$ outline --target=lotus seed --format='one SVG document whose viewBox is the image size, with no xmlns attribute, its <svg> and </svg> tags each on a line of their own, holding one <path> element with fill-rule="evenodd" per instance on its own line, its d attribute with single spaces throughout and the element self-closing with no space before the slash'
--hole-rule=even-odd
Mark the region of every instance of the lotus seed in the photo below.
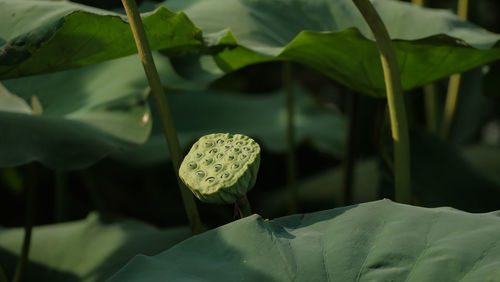
<svg viewBox="0 0 500 282">
<path fill-rule="evenodd" d="M 213 160 L 212 158 L 208 158 L 204 160 L 204 163 L 207 165 L 211 164 Z"/>
<path fill-rule="evenodd" d="M 210 183 L 211 183 L 215 181 L 215 178 L 214 177 L 210 177 L 205 180 Z"/>
<path fill-rule="evenodd" d="M 233 160 L 234 158 L 235 157 L 231 155 L 229 156 L 228 157 L 229 160 Z"/>
<path fill-rule="evenodd" d="M 210 149 L 209 153 L 214 154 L 218 152 L 219 151 L 215 148 L 211 150 Z"/>
<path fill-rule="evenodd" d="M 231 175 L 230 174 L 226 172 L 227 173 L 222 174 L 221 177 L 222 178 L 227 178 Z"/>
<path fill-rule="evenodd" d="M 197 166 L 197 164 L 193 162 L 191 162 L 190 164 L 189 162 L 189 166 L 191 169 L 195 169 Z"/>
<path fill-rule="evenodd" d="M 236 169 L 240 166 L 239 165 L 238 163 L 234 163 L 232 167 L 234 168 L 232 169 Z"/>
<path fill-rule="evenodd" d="M 216 164 L 214 167 L 215 171 L 219 171 L 222 167 L 222 165 L 220 164 Z"/>
<path fill-rule="evenodd" d="M 205 173 L 201 170 L 197 172 L 197 174 L 200 178 L 201 177 L 205 176 Z"/>
</svg>

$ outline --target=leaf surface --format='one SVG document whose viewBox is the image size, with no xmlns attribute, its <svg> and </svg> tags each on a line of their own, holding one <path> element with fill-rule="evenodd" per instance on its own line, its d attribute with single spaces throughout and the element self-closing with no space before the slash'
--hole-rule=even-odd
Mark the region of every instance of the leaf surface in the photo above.
<svg viewBox="0 0 500 282">
<path fill-rule="evenodd" d="M 279 92 L 262 95 L 239 95 L 235 93 L 227 93 L 215 91 L 206 91 L 202 92 L 187 92 L 167 95 L 176 125 L 181 145 L 186 149 L 201 136 L 212 133 L 238 133 L 253 137 L 264 149 L 276 152 L 286 152 L 286 106 L 284 93 Z M 312 98 L 300 87 L 295 87 L 296 107 L 295 111 L 296 143 L 310 142 L 318 150 L 337 156 L 342 154 L 344 147 L 346 128 L 345 120 L 341 113 L 329 111 L 315 104 Z M 141 165 L 150 165 L 164 161 L 169 157 L 168 148 L 159 123 L 154 123 L 153 132 L 146 144 L 135 149 L 116 154 L 115 157 L 132 164 Z"/>
<path fill-rule="evenodd" d="M 465 281 L 500 281 L 500 220 L 499 213 L 471 214 L 448 208 L 429 209 L 399 204 L 386 200 L 307 214 L 294 215 L 273 220 L 266 220 L 254 215 L 191 238 L 158 255 L 151 257 L 139 255 L 133 259 L 109 281 L 212 281 Z"/>
<path fill-rule="evenodd" d="M 297 0 L 259 0 L 253 1 L 235 0 L 169 0 L 162 4 L 174 11 L 184 11 L 193 22 L 201 28 L 208 44 L 233 46 L 217 54 L 218 63 L 226 72 L 252 64 L 275 60 L 291 60 L 315 69 L 357 91 L 381 97 L 385 95 L 383 75 L 378 51 L 373 40 L 371 32 L 351 0 L 328 1 L 324 0 L 309 1 Z M 495 60 L 500 58 L 500 35 L 492 33 L 459 18 L 449 11 L 421 8 L 401 1 L 375 0 L 373 4 L 381 16 L 394 43 L 400 65 L 403 88 L 407 90 Z"/>
<path fill-rule="evenodd" d="M 148 84 L 138 56 L 135 55 L 82 68 L 49 74 L 2 81 L 6 89 L 14 94 L 18 102 L 23 106 L 34 94 L 40 102 L 44 112 L 40 115 L 24 114 L 7 109 L 0 108 L 0 131 L 3 135 L 0 139 L 0 166 L 14 166 L 36 160 L 54 168 L 74 169 L 88 166 L 112 152 L 144 143 L 150 135 L 152 123 L 149 106 L 146 101 Z M 156 64 L 164 84 L 174 87 L 197 89 L 205 87 L 206 83 L 199 79 L 195 83 L 176 74 L 165 56 L 155 54 Z M 0 99 L 4 99 L 6 94 L 1 94 Z"/>
<path fill-rule="evenodd" d="M 33 233 L 29 257 L 30 261 L 25 268 L 25 281 L 83 281 L 87 282 L 96 281 L 104 281 L 124 265 L 132 257 L 137 254 L 153 255 L 172 246 L 191 235 L 187 227 L 183 227 L 160 230 L 148 224 L 128 219 L 106 217 L 92 212 L 85 220 L 35 227 Z M 0 230 L 0 263 L 8 276 L 12 277 L 22 245 L 24 230 L 20 228 Z"/>
<path fill-rule="evenodd" d="M 0 79 L 12 78 L 36 74 L 45 73 L 79 67 L 129 55 L 138 52 L 127 20 L 125 15 L 65 1 L 52 2 L 46 1 L 2 0 L 0 4 Z M 155 50 L 162 49 L 171 54 L 181 54 L 201 45 L 201 37 L 200 30 L 196 27 L 181 13 L 174 13 L 164 8 L 160 8 L 152 12 L 143 14 L 143 20 L 151 48 Z"/>
</svg>

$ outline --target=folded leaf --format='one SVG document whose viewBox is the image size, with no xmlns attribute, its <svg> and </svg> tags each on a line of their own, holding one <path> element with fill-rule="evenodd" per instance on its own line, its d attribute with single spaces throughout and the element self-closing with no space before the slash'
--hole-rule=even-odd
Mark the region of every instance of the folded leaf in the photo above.
<svg viewBox="0 0 500 282">
<path fill-rule="evenodd" d="M 238 0 L 168 0 L 163 5 L 175 11 L 184 11 L 191 20 L 202 29 L 207 45 L 232 46 L 217 54 L 218 64 L 228 72 L 248 65 L 273 60 L 290 60 L 306 65 L 355 90 L 372 95 L 382 97 L 386 94 L 379 54 L 370 30 L 351 0 L 326 1 L 280 0 L 271 1 L 265 0 L 248 1 Z M 495 60 L 500 58 L 500 35 L 492 33 L 459 18 L 448 11 L 421 8 L 402 1 L 374 0 L 373 4 L 381 16 L 394 42 L 400 66 L 403 88 L 407 90 Z"/>
<path fill-rule="evenodd" d="M 129 25 L 125 15 L 65 1 L 52 2 L 46 1 L 0 0 L 0 79 L 12 78 L 69 69 L 129 55 L 138 52 Z M 200 30 L 196 27 L 181 13 L 174 13 L 164 8 L 160 8 L 153 12 L 144 14 L 143 19 L 149 41 L 152 49 L 162 49 L 173 54 L 181 54 L 201 45 L 201 37 Z"/>
</svg>

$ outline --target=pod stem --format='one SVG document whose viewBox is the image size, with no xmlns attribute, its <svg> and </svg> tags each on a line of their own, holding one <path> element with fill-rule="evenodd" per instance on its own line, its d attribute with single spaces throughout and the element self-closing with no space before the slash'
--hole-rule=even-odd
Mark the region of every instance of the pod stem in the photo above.
<svg viewBox="0 0 500 282">
<path fill-rule="evenodd" d="M 12 282 L 21 282 L 25 267 L 28 261 L 28 257 L 31 243 L 32 231 L 33 226 L 35 217 L 36 191 L 36 171 L 33 163 L 28 166 L 29 176 L 30 180 L 26 186 L 26 210 L 24 232 L 24 238 L 20 256 L 16 267 Z"/>
<path fill-rule="evenodd" d="M 252 210 L 250 204 L 246 195 L 244 195 L 244 196 L 237 200 L 236 205 L 238 208 L 239 213 L 241 218 L 243 218 L 252 215 Z"/>
<path fill-rule="evenodd" d="M 375 38 L 380 53 L 384 76 L 391 123 L 391 128 L 394 145 L 395 193 L 395 199 L 399 202 L 409 204 L 412 202 L 410 171 L 410 146 L 407 119 L 398 63 L 395 50 L 386 28 L 379 15 L 369 0 L 352 0 L 360 11 L 371 30 Z"/>
<path fill-rule="evenodd" d="M 295 105 L 293 89 L 292 74 L 292 62 L 285 61 L 283 65 L 283 84 L 286 98 L 287 116 L 287 164 L 288 188 L 290 197 L 289 208 L 289 213 L 293 213 L 297 212 L 298 206 L 297 170 L 296 167 L 295 142 L 295 128 L 294 117 Z"/>
<path fill-rule="evenodd" d="M 202 232 L 201 222 L 195 200 L 193 195 L 179 178 L 179 170 L 182 160 L 182 153 L 170 110 L 164 91 L 164 89 L 155 66 L 147 38 L 138 9 L 134 0 L 121 0 L 127 14 L 138 51 L 150 86 L 152 95 L 158 111 L 164 134 L 166 138 L 173 165 L 176 175 L 188 220 L 193 234 L 197 234 Z"/>
<path fill-rule="evenodd" d="M 344 157 L 343 164 L 343 176 L 342 181 L 343 191 L 344 205 L 349 205 L 353 203 L 353 197 L 354 175 L 355 166 L 357 151 L 357 145 L 358 137 L 357 133 L 358 105 L 358 98 L 359 98 L 357 93 L 351 93 L 348 98 L 347 113 L 349 118 L 347 142 L 347 146 Z"/>
</svg>

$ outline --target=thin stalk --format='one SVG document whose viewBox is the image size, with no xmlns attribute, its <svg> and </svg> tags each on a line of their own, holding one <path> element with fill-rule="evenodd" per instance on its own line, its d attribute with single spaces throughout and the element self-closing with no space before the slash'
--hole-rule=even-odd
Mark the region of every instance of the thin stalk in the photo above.
<svg viewBox="0 0 500 282">
<path fill-rule="evenodd" d="M 456 113 L 461 78 L 461 74 L 454 74 L 450 76 L 447 93 L 445 104 L 444 114 L 442 126 L 441 131 L 441 138 L 444 140 L 448 140 L 450 136 L 454 121 Z M 467 19 L 468 7 L 468 0 L 459 0 L 458 2 L 457 15 L 463 19 Z"/>
<path fill-rule="evenodd" d="M 389 116 L 387 107 L 386 103 L 381 104 L 377 105 L 376 119 L 375 126 L 374 143 L 376 148 L 375 149 L 379 158 L 381 163 L 384 167 L 390 174 L 394 179 L 394 166 L 392 161 L 390 157 L 385 148 L 385 142 L 384 142 L 386 134 L 386 125 L 389 121 Z"/>
<path fill-rule="evenodd" d="M 138 9 L 134 0 L 121 0 L 127 14 L 138 51 L 143 65 L 160 118 L 164 134 L 166 138 L 173 165 L 176 175 L 178 184 L 184 204 L 185 209 L 189 222 L 191 230 L 193 234 L 198 234 L 202 232 L 201 222 L 195 200 L 192 194 L 180 179 L 178 173 L 183 157 L 179 142 L 168 103 L 165 95 L 163 86 L 161 82 L 156 68 L 153 59 L 151 51 Z"/>
<path fill-rule="evenodd" d="M 36 184 L 35 180 L 36 178 L 34 165 L 29 165 L 28 169 L 30 176 L 30 180 L 26 186 L 26 214 L 24 232 L 24 238 L 20 257 L 18 261 L 12 281 L 13 282 L 17 282 L 21 281 L 28 258 L 30 248 L 32 233 L 32 229 L 34 221 L 35 215 L 36 193 Z"/>
<path fill-rule="evenodd" d="M 412 0 L 411 2 L 416 5 L 420 6 L 424 6 L 424 0 Z"/>
<path fill-rule="evenodd" d="M 252 210 L 250 204 L 246 195 L 236 201 L 236 205 L 240 214 L 241 219 L 242 218 L 252 215 Z"/>
<path fill-rule="evenodd" d="M 0 282 L 8 282 L 7 278 L 4 271 L 2 267 L 0 265 Z"/>
<path fill-rule="evenodd" d="M 284 62 L 283 69 L 283 84 L 286 98 L 287 116 L 287 164 L 288 188 L 290 197 L 289 208 L 289 213 L 296 213 L 298 208 L 298 199 L 297 176 L 295 149 L 295 128 L 294 117 L 295 105 L 293 89 L 292 74 L 292 62 Z"/>
<path fill-rule="evenodd" d="M 438 107 L 436 87 L 435 83 L 431 83 L 423 86 L 424 98 L 424 107 L 427 125 L 429 132 L 437 134 L 439 125 L 438 124 Z M 412 0 L 413 4 L 423 7 L 425 4 L 423 0 Z"/>
<path fill-rule="evenodd" d="M 358 103 L 358 98 L 359 98 L 357 93 L 351 93 L 348 98 L 348 107 L 347 114 L 349 118 L 348 125 L 347 147 L 345 153 L 343 162 L 343 177 L 342 181 L 344 201 L 344 205 L 349 205 L 353 203 L 353 193 L 354 177 L 355 161 L 357 153 L 357 138 Z"/>
<path fill-rule="evenodd" d="M 436 85 L 433 83 L 424 85 L 423 89 L 424 95 L 425 111 L 427 126 L 429 132 L 434 133 L 438 133 L 439 124 L 438 103 L 438 98 L 437 96 Z"/>
<path fill-rule="evenodd" d="M 395 180 L 395 195 L 396 201 L 408 204 L 412 202 L 410 171 L 410 146 L 407 119 L 398 63 L 394 47 L 387 31 L 380 17 L 369 0 L 352 0 L 359 10 L 373 33 L 381 56 L 381 61 L 384 73 L 385 84 L 391 124 L 392 137 L 394 142 L 394 158 Z"/>
<path fill-rule="evenodd" d="M 64 219 L 66 208 L 66 196 L 65 177 L 64 172 L 60 170 L 56 170 L 54 173 L 54 210 L 54 218 L 56 222 L 62 222 Z"/>
</svg>

